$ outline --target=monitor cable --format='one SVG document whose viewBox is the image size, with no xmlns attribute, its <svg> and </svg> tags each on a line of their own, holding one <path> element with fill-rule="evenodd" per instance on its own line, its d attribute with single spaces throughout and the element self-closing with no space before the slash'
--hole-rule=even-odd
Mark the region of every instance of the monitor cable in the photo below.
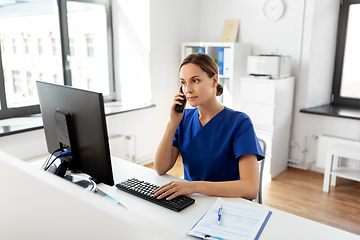
<svg viewBox="0 0 360 240">
<path fill-rule="evenodd" d="M 54 162 L 58 159 L 62 157 L 65 157 L 71 155 L 71 151 L 70 150 L 66 150 L 68 151 L 65 151 L 59 154 L 56 158 L 52 160 L 50 164 L 47 164 L 47 165 L 44 169 L 46 172 Z"/>
<path fill-rule="evenodd" d="M 56 152 L 58 152 L 62 150 L 62 148 L 57 148 L 59 149 L 54 150 L 48 158 L 47 158 L 42 166 L 43 171 L 44 170 L 48 168 L 49 167 L 47 167 L 50 160 Z"/>
</svg>

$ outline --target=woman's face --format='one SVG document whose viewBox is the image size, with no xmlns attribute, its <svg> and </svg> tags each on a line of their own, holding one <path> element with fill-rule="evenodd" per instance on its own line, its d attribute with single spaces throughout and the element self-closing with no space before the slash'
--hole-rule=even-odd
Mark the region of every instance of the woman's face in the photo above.
<svg viewBox="0 0 360 240">
<path fill-rule="evenodd" d="M 217 81 L 216 77 L 209 78 L 206 72 L 202 70 L 199 66 L 189 63 L 181 67 L 180 74 L 180 81 L 183 86 L 183 90 L 186 97 L 189 103 L 193 107 L 200 106 L 205 103 L 210 99 L 208 98 L 216 97 L 216 89 Z"/>
</svg>

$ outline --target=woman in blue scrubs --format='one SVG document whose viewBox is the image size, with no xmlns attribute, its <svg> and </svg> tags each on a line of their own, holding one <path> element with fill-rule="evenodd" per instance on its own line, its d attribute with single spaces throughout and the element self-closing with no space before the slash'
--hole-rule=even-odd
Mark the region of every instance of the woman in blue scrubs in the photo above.
<svg viewBox="0 0 360 240">
<path fill-rule="evenodd" d="M 179 154 L 182 154 L 184 169 L 184 178 L 189 181 L 183 182 L 173 181 L 161 187 L 155 191 L 154 197 L 172 199 L 179 195 L 187 195 L 195 193 L 224 197 L 240 197 L 254 200 L 257 196 L 259 185 L 259 169 L 257 161 L 264 158 L 251 121 L 245 113 L 232 110 L 220 104 L 216 97 L 222 95 L 222 87 L 218 82 L 218 66 L 208 54 L 196 53 L 185 58 L 180 66 L 180 81 L 184 94 L 179 91 L 176 95 L 172 106 L 170 118 L 163 137 L 156 152 L 154 168 L 159 175 L 167 173 L 174 165 Z M 180 101 L 186 97 L 184 105 L 188 102 L 195 109 L 185 109 L 182 114 L 174 110 L 176 105 L 182 105 Z"/>
</svg>

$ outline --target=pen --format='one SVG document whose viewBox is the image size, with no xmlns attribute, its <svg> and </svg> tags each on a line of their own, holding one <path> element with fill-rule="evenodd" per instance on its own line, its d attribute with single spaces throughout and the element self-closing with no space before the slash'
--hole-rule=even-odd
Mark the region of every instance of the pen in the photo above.
<svg viewBox="0 0 360 240">
<path fill-rule="evenodd" d="M 221 223 L 222 210 L 222 206 L 221 206 L 218 211 L 218 225 L 222 224 Z"/>
<path fill-rule="evenodd" d="M 205 235 L 204 238 L 204 240 L 224 240 L 221 238 L 208 235 Z"/>
</svg>

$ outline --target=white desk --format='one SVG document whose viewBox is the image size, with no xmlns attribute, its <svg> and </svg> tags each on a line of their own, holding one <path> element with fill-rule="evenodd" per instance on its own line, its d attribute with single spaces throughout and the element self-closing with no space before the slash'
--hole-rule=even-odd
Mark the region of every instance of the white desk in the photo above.
<svg viewBox="0 0 360 240">
<path fill-rule="evenodd" d="M 218 198 L 197 194 L 191 195 L 197 202 L 178 213 L 172 211 L 112 187 L 100 183 L 99 188 L 126 206 L 128 210 L 110 201 L 91 193 L 86 192 L 79 187 L 65 180 L 51 174 L 43 172 L 28 164 L 0 152 L 0 180 L 2 192 L 0 203 L 0 234 L 2 239 L 65 239 L 93 239 L 157 239 L 195 239 L 185 235 L 189 230 L 203 215 Z M 336 239 L 359 240 L 359 236 L 274 209 L 242 199 L 224 198 L 225 200 L 242 204 L 271 210 L 273 213 L 260 238 L 272 240 Z M 164 184 L 172 180 L 182 180 L 168 175 L 158 176 L 154 170 L 119 159 L 113 158 L 113 170 L 116 183 L 127 178 L 134 177 L 160 185 Z"/>
<path fill-rule="evenodd" d="M 185 235 L 191 228 L 203 215 L 218 198 L 209 196 L 196 194 L 190 195 L 196 200 L 194 204 L 190 206 L 178 213 L 144 200 L 115 188 L 100 184 L 99 188 L 119 201 L 127 207 L 129 212 L 138 214 L 149 219 L 154 223 L 164 225 L 177 233 L 187 239 L 193 239 Z M 261 208 L 265 208 L 274 212 L 259 239 L 261 240 L 268 239 L 286 240 L 290 239 L 295 240 L 314 239 L 345 239 L 349 240 L 354 239 L 360 240 L 360 236 L 356 235 L 322 224 L 290 214 L 243 199 L 237 198 L 224 198 L 225 200 L 251 206 L 255 206 Z M 154 170 L 122 160 L 113 158 L 113 168 L 115 183 L 128 178 L 134 177 L 159 185 L 161 185 L 173 180 L 183 181 L 184 180 L 169 175 L 159 176 Z"/>
</svg>

